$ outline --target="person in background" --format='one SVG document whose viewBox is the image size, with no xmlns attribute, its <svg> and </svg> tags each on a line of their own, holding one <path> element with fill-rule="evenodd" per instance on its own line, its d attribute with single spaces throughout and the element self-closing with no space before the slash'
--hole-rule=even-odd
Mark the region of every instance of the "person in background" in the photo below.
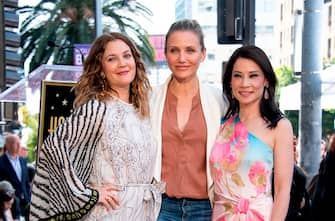
<svg viewBox="0 0 335 221">
<path fill-rule="evenodd" d="M 294 163 L 297 164 L 299 163 L 299 159 L 300 155 L 299 154 L 298 143 L 298 139 L 296 135 L 293 135 L 293 147 L 294 159 Z"/>
<path fill-rule="evenodd" d="M 327 153 L 327 142 L 325 140 L 321 139 L 321 145 L 320 149 L 321 153 L 321 159 L 324 159 Z"/>
<path fill-rule="evenodd" d="M 19 156 L 25 159 L 28 157 L 28 149 L 25 145 L 21 145 L 21 147 L 19 151 Z"/>
<path fill-rule="evenodd" d="M 78 220 L 101 221 L 135 221 L 142 220 L 153 221 L 157 218 L 160 206 L 161 194 L 157 186 L 152 183 L 156 152 L 156 143 L 151 133 L 149 117 L 148 92 L 151 88 L 146 73 L 145 67 L 139 52 L 130 38 L 121 33 L 113 32 L 101 35 L 94 42 L 84 63 L 83 72 L 74 88 L 76 96 L 74 103 L 75 110 L 54 132 L 47 137 L 39 151 L 36 173 L 33 182 L 30 221 L 41 220 Z"/>
<path fill-rule="evenodd" d="M 319 171 L 316 182 L 316 186 L 313 193 L 311 197 L 311 204 L 312 216 L 314 221 L 319 221 L 330 220 L 333 215 L 333 202 L 335 198 L 335 175 L 334 171 L 335 165 L 335 130 L 329 140 L 329 144 L 327 153 L 325 157 L 320 164 Z"/>
<path fill-rule="evenodd" d="M 31 189 L 29 181 L 29 176 L 28 172 L 27 163 L 25 159 L 19 156 L 21 145 L 20 137 L 15 134 L 8 134 L 5 138 L 5 143 L 4 148 L 6 151 L 0 158 L 0 181 L 5 180 L 11 183 L 15 190 L 15 204 L 19 206 L 13 207 L 12 211 L 14 219 L 19 219 L 19 217 L 25 217 L 28 212 L 31 198 Z"/>
<path fill-rule="evenodd" d="M 166 192 L 163 196 L 161 210 L 157 221 L 177 220 L 192 221 L 211 219 L 211 207 L 209 198 L 212 180 L 209 170 L 208 160 L 209 152 L 215 138 L 215 133 L 219 127 L 221 118 L 224 112 L 223 96 L 219 89 L 200 82 L 197 75 L 199 66 L 206 56 L 203 33 L 197 21 L 187 19 L 178 21 L 171 25 L 165 39 L 165 54 L 171 75 L 164 84 L 154 88 L 150 101 L 151 120 L 154 134 L 158 141 L 157 163 L 155 170 L 155 178 L 166 183 Z"/>
<path fill-rule="evenodd" d="M 13 205 L 15 196 L 15 190 L 11 184 L 11 183 L 5 180 L 1 181 L 0 182 L 0 221 L 12 221 L 14 220 L 12 214 L 11 209 Z"/>
<path fill-rule="evenodd" d="M 317 172 L 312 178 L 309 184 L 308 185 L 307 190 L 309 194 L 309 196 L 312 196 L 314 193 L 318 178 L 319 174 Z M 325 156 L 326 158 L 327 152 L 327 142 L 323 139 L 321 139 L 321 143 L 320 150 L 321 159 L 320 166 Z M 326 136 L 329 137 L 330 139 L 330 136 Z"/>
<path fill-rule="evenodd" d="M 294 134 L 293 138 L 294 160 L 295 160 L 293 176 L 291 187 L 290 196 L 290 201 L 287 215 L 285 221 L 311 221 L 310 198 L 306 188 L 307 176 L 305 172 L 298 164 L 298 149 L 297 151 L 298 139 Z"/>
<path fill-rule="evenodd" d="M 227 221 L 240 220 L 267 221 L 284 220 L 288 209 L 294 162 L 293 157 L 293 133 L 291 124 L 280 111 L 275 102 L 276 77 L 270 62 L 264 51 L 255 46 L 245 46 L 237 48 L 228 61 L 222 79 L 223 91 L 229 101 L 229 106 L 211 152 L 210 159 L 211 170 L 214 181 L 214 196 L 213 221 L 223 220 Z M 274 168 L 274 199 L 272 198 L 271 187 L 272 168 Z"/>
<path fill-rule="evenodd" d="M 29 180 L 30 186 L 32 185 L 32 181 L 35 174 L 35 165 L 32 163 L 27 163 L 27 167 Z M 19 156 L 25 159 L 27 159 L 29 152 L 28 147 L 24 145 L 21 145 L 20 151 L 19 152 Z M 29 219 L 27 218 L 26 218 L 27 220 Z M 27 213 L 26 215 L 28 215 Z"/>
</svg>

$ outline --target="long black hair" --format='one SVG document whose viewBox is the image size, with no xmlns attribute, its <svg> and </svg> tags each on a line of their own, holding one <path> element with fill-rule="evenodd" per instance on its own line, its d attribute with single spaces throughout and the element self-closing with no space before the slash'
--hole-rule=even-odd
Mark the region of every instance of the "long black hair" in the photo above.
<svg viewBox="0 0 335 221">
<path fill-rule="evenodd" d="M 222 79 L 223 90 L 229 102 L 229 106 L 226 114 L 223 119 L 226 119 L 235 114 L 239 112 L 239 102 L 234 98 L 233 98 L 231 86 L 232 71 L 235 63 L 238 58 L 244 58 L 249 59 L 253 61 L 260 67 L 263 72 L 265 77 L 269 84 L 267 88 L 264 88 L 263 96 L 260 103 L 260 112 L 262 117 L 268 124 L 268 128 L 275 128 L 279 120 L 283 117 L 283 113 L 279 109 L 275 102 L 275 91 L 277 80 L 274 71 L 270 62 L 267 56 L 262 49 L 255 46 L 243 46 L 234 51 L 234 52 L 227 63 Z M 268 94 L 268 98 L 264 98 L 264 94 L 267 90 Z"/>
</svg>

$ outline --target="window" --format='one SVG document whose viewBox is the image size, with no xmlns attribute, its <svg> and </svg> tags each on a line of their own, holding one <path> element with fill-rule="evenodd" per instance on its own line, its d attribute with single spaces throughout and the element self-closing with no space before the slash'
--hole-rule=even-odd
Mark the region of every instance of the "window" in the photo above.
<svg viewBox="0 0 335 221">
<path fill-rule="evenodd" d="M 198 4 L 198 8 L 199 12 L 209 12 L 213 11 L 214 7 L 214 1 L 210 0 L 200 0 Z"/>
<path fill-rule="evenodd" d="M 264 12 L 270 12 L 274 10 L 274 5 L 272 1 L 274 0 L 266 0 L 264 3 Z"/>
<path fill-rule="evenodd" d="M 282 22 L 283 18 L 283 4 L 281 4 L 280 7 L 280 19 Z"/>
<path fill-rule="evenodd" d="M 328 26 L 331 26 L 332 20 L 332 6 L 329 6 L 328 11 Z"/>
<path fill-rule="evenodd" d="M 283 34 L 284 33 L 280 32 L 280 47 L 281 49 L 283 45 L 282 44 L 283 38 Z"/>
<path fill-rule="evenodd" d="M 327 57 L 330 58 L 331 58 L 331 38 L 328 39 L 327 50 Z"/>
</svg>

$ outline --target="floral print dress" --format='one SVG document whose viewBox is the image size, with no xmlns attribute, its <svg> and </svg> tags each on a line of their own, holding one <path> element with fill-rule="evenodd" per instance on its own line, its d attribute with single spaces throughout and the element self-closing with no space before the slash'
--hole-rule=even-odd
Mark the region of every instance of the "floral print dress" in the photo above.
<svg viewBox="0 0 335 221">
<path fill-rule="evenodd" d="M 273 203 L 271 192 L 271 181 L 273 162 L 273 150 L 266 144 L 248 131 L 236 114 L 222 124 L 211 153 L 210 158 L 210 165 L 212 176 L 214 180 L 214 204 L 212 221 L 266 221 L 270 219 L 272 205 Z"/>
</svg>

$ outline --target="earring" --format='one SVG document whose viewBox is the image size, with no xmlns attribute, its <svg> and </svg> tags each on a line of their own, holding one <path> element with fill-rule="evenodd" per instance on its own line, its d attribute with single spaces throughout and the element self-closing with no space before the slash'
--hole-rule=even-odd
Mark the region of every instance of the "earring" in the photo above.
<svg viewBox="0 0 335 221">
<path fill-rule="evenodd" d="M 105 80 L 102 80 L 101 85 L 102 90 L 104 93 L 105 89 Z"/>
<path fill-rule="evenodd" d="M 269 96 L 268 87 L 264 87 L 264 91 L 263 95 L 265 96 L 263 96 L 265 100 L 269 99 Z"/>
<path fill-rule="evenodd" d="M 106 79 L 105 81 L 105 76 L 102 72 L 101 74 L 101 78 L 103 79 L 100 79 L 101 89 L 101 91 L 100 96 L 103 97 L 105 96 L 105 83 Z"/>
</svg>

